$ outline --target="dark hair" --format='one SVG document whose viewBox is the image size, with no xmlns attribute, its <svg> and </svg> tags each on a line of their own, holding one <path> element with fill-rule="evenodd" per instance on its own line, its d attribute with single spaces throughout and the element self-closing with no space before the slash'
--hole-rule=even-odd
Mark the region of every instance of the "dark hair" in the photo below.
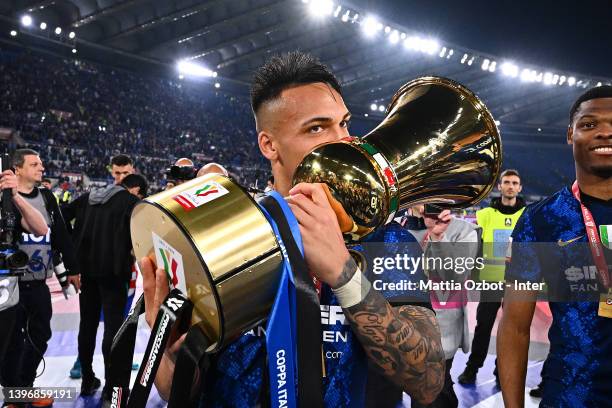
<svg viewBox="0 0 612 408">
<path fill-rule="evenodd" d="M 119 154 L 111 158 L 111 166 L 113 165 L 120 166 L 133 165 L 133 163 L 132 159 L 128 156 L 123 154 Z"/>
<path fill-rule="evenodd" d="M 125 177 L 121 183 L 122 187 L 128 188 L 139 187 L 139 192 L 143 197 L 147 195 L 148 185 L 147 181 L 142 175 L 138 174 L 130 174 Z"/>
<path fill-rule="evenodd" d="M 612 98 L 612 86 L 608 85 L 602 85 L 604 86 L 595 87 L 588 90 L 578 97 L 579 98 L 575 101 L 570 110 L 570 125 L 572 125 L 575 113 L 577 112 L 581 104 L 586 101 L 594 99 L 607 98 Z"/>
<path fill-rule="evenodd" d="M 11 166 L 14 167 L 23 167 L 25 159 L 25 156 L 32 155 L 39 156 L 38 152 L 32 149 L 24 148 L 20 149 L 18 149 L 13 152 L 11 159 Z"/>
<path fill-rule="evenodd" d="M 521 177 L 518 171 L 514 169 L 507 169 L 503 171 L 502 172 L 499 177 L 499 183 L 501 183 L 501 181 L 503 178 L 504 177 L 511 176 L 515 176 L 519 178 L 520 181 L 521 179 Z"/>
<path fill-rule="evenodd" d="M 326 83 L 341 94 L 341 87 L 337 79 L 330 70 L 315 57 L 310 54 L 296 51 L 273 57 L 257 70 L 253 78 L 250 92 L 252 112 L 257 113 L 262 104 L 278 97 L 286 89 L 299 85 L 321 82 Z"/>
<path fill-rule="evenodd" d="M 48 178 L 43 178 L 41 181 L 41 183 L 48 182 L 48 183 L 52 183 L 52 181 Z"/>
<path fill-rule="evenodd" d="M 274 177 L 272 174 L 268 179 L 267 181 L 272 183 L 273 185 L 274 183 Z"/>
</svg>

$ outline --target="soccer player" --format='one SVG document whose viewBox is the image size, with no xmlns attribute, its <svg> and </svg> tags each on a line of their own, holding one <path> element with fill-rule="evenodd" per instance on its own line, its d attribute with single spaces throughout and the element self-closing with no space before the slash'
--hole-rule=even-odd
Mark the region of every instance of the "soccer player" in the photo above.
<svg viewBox="0 0 612 408">
<path fill-rule="evenodd" d="M 324 402 L 326 406 L 396 406 L 401 400 L 401 390 L 405 391 L 417 402 L 427 404 L 433 401 L 442 388 L 444 375 L 444 359 L 437 322 L 431 308 L 410 304 L 393 307 L 381 293 L 371 289 L 363 297 L 355 292 L 349 303 L 346 297 L 337 296 L 338 290 L 358 277 L 367 287 L 367 277 L 362 275 L 347 251 L 336 217 L 321 185 L 302 183 L 292 187 L 292 176 L 297 166 L 308 152 L 320 143 L 336 141 L 348 136 L 349 113 L 342 98 L 338 81 L 329 70 L 309 54 L 291 53 L 272 59 L 257 71 L 252 89 L 252 105 L 256 120 L 259 146 L 263 155 L 270 161 L 277 191 L 284 196 L 291 196 L 288 201 L 300 225 L 307 266 L 312 274 L 324 283 L 321 289 L 321 306 L 334 308 L 335 319 L 328 318 L 324 326 L 338 342 L 324 342 L 326 374 L 323 383 Z M 267 404 L 267 384 L 262 373 L 266 370 L 265 339 L 248 333 L 231 344 L 219 355 L 204 383 L 198 384 L 203 391 L 202 405 L 207 406 L 254 406 Z M 162 300 L 168 292 L 164 269 L 158 269 L 156 274 L 150 261 L 145 257 L 142 264 L 147 320 L 152 325 Z M 366 373 L 357 372 L 358 366 L 365 366 L 366 361 L 399 389 L 399 393 L 390 393 L 399 399 L 388 401 L 388 393 L 382 393 L 373 401 L 365 392 Z M 173 354 L 177 350 L 175 344 L 163 355 L 155 383 L 162 396 L 168 397 L 174 369 Z M 392 223 L 377 234 L 381 242 L 401 242 L 411 235 L 398 224 Z"/>
<path fill-rule="evenodd" d="M 553 319 L 549 332 L 550 350 L 547 358 L 541 407 L 612 407 L 612 298 L 609 291 L 612 254 L 608 237 L 612 222 L 612 86 L 602 86 L 589 90 L 579 97 L 571 108 L 567 142 L 572 145 L 576 172 L 576 181 L 573 186 L 567 186 L 545 200 L 527 207 L 512 234 L 513 240 L 510 262 L 506 271 L 506 282 L 546 282 L 549 295 L 561 301 L 549 301 Z M 512 286 L 506 289 L 503 314 L 497 337 L 498 360 L 501 384 L 505 406 L 509 408 L 524 406 L 525 381 L 531 324 L 537 292 L 516 289 Z M 584 289 L 595 286 L 594 298 L 589 298 Z M 600 243 L 594 246 L 588 245 L 592 240 Z"/>
</svg>

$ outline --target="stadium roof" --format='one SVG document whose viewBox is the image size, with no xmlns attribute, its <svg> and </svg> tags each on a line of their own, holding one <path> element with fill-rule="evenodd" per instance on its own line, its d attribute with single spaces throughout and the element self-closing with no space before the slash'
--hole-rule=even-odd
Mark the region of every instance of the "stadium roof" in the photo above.
<svg viewBox="0 0 612 408">
<path fill-rule="evenodd" d="M 372 12 L 350 1 L 288 0 L 5 0 L 0 3 L 0 40 L 6 44 L 21 45 L 125 67 L 177 76 L 176 65 L 180 60 L 206 67 L 205 74 L 219 74 L 215 81 L 246 85 L 253 71 L 272 54 L 298 49 L 311 52 L 331 67 L 343 84 L 345 97 L 354 112 L 382 116 L 379 107 L 388 103 L 392 95 L 405 82 L 421 75 L 440 75 L 459 81 L 477 93 L 492 111 L 496 119 L 504 123 L 554 127 L 567 125 L 567 111 L 572 102 L 585 89 L 611 80 L 568 72 L 555 72 L 541 67 L 522 65 L 454 44 L 439 42 L 402 24 L 401 17 L 389 22 L 374 18 Z M 373 9 L 379 2 L 370 2 Z"/>
</svg>

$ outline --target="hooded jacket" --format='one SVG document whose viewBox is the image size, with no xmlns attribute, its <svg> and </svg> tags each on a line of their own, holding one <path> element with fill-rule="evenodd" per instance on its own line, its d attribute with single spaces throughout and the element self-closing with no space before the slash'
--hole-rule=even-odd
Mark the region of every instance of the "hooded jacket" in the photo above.
<svg viewBox="0 0 612 408">
<path fill-rule="evenodd" d="M 96 191 L 82 196 L 65 209 L 66 216 L 75 219 L 75 225 L 73 237 L 77 250 L 79 266 L 82 274 L 87 277 L 104 278 L 118 278 L 127 283 L 131 277 L 131 266 L 133 262 L 131 237 L 129 228 L 132 209 L 139 200 L 122 186 L 113 185 L 105 189 Z"/>
</svg>

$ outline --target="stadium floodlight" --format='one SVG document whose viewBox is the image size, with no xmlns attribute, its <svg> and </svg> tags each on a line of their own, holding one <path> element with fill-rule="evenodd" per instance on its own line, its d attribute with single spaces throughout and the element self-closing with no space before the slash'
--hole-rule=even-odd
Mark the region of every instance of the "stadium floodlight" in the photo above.
<svg viewBox="0 0 612 408">
<path fill-rule="evenodd" d="M 343 22 L 347 22 L 349 19 L 350 15 L 350 11 L 348 10 L 342 15 L 341 20 Z"/>
<path fill-rule="evenodd" d="M 559 81 L 560 77 L 558 76 L 560 75 L 554 74 L 552 79 L 552 83 L 553 85 L 557 85 Z"/>
<path fill-rule="evenodd" d="M 481 69 L 487 71 L 489 67 L 490 61 L 489 59 L 484 59 L 482 65 L 481 64 Z"/>
<path fill-rule="evenodd" d="M 454 53 L 454 50 L 452 49 L 451 48 L 448 52 L 447 57 L 446 55 L 446 59 L 450 59 Z"/>
<path fill-rule="evenodd" d="M 397 44 L 399 41 L 399 34 L 397 30 L 393 30 L 393 31 L 389 37 L 389 40 L 391 44 Z"/>
<path fill-rule="evenodd" d="M 381 112 L 384 112 L 385 110 L 385 109 L 384 105 L 379 105 L 378 109 L 380 113 Z"/>
<path fill-rule="evenodd" d="M 374 104 L 374 103 L 370 105 L 370 109 L 373 111 L 376 111 L 378 108 L 377 104 Z"/>
<path fill-rule="evenodd" d="M 56 35 L 60 35 L 62 31 L 61 27 L 56 27 L 55 31 L 54 31 Z"/>
<path fill-rule="evenodd" d="M 446 47 L 443 47 L 440 52 L 439 55 L 440 58 L 443 58 L 445 56 L 447 49 Z"/>
<path fill-rule="evenodd" d="M 543 130 L 541 128 L 537 128 L 537 131 L 540 132 Z"/>
<path fill-rule="evenodd" d="M 352 21 L 354 24 L 359 18 L 359 14 L 357 13 L 353 16 Z"/>
<path fill-rule="evenodd" d="M 384 30 L 385 34 L 389 34 L 391 32 L 391 28 L 390 26 L 386 26 Z"/>
<path fill-rule="evenodd" d="M 406 37 L 407 36 L 406 33 L 402 32 L 400 36 L 400 37 L 403 41 Z"/>
<path fill-rule="evenodd" d="M 544 73 L 541 72 L 537 73 L 537 74 L 535 78 L 536 82 L 541 83 L 543 79 L 543 74 Z"/>
<path fill-rule="evenodd" d="M 77 49 L 75 48 L 73 48 L 71 52 L 74 54 L 78 53 L 77 52 Z"/>
<path fill-rule="evenodd" d="M 203 66 L 190 61 L 182 60 L 177 63 L 177 67 L 178 71 L 186 76 L 205 77 L 214 77 L 214 72 L 207 68 Z"/>
<path fill-rule="evenodd" d="M 219 84 L 221 83 L 216 82 L 214 85 L 215 88 L 219 89 L 221 85 Z"/>
<path fill-rule="evenodd" d="M 365 112 L 364 117 L 368 117 L 369 116 L 367 112 L 366 114 Z"/>
<path fill-rule="evenodd" d="M 496 61 L 492 61 L 489 66 L 489 67 L 488 71 L 492 73 L 496 71 Z"/>
<path fill-rule="evenodd" d="M 326 0 L 310 0 L 308 7 L 310 14 L 316 17 L 320 17 L 327 16 L 332 14 L 334 5 L 332 1 Z"/>
<path fill-rule="evenodd" d="M 218 76 L 218 73 L 215 71 L 212 72 L 212 77 L 215 78 Z"/>
<path fill-rule="evenodd" d="M 602 85 L 602 82 L 597 82 L 596 86 L 599 87 L 603 86 Z"/>
<path fill-rule="evenodd" d="M 563 85 L 564 82 L 565 84 L 566 79 L 567 78 L 563 75 L 559 77 L 558 85 Z"/>
<path fill-rule="evenodd" d="M 473 55 L 467 63 L 469 67 L 470 66 L 473 64 L 473 63 L 475 59 L 475 58 Z"/>
<path fill-rule="evenodd" d="M 496 126 L 500 126 L 501 124 L 502 123 L 498 120 L 495 120 L 495 124 Z"/>
<path fill-rule="evenodd" d="M 574 85 L 576 82 L 576 78 L 572 76 L 567 79 L 567 82 L 569 86 L 574 86 Z"/>
<path fill-rule="evenodd" d="M 21 17 L 21 24 L 25 27 L 29 27 L 31 26 L 33 21 L 31 16 L 26 14 Z"/>
<path fill-rule="evenodd" d="M 45 30 L 47 28 L 47 24 L 45 22 L 41 22 L 40 24 L 40 28 L 41 30 Z"/>
<path fill-rule="evenodd" d="M 333 16 L 337 18 L 339 15 L 342 9 L 342 8 L 339 4 L 333 14 Z"/>
<path fill-rule="evenodd" d="M 184 75 L 183 74 L 179 74 L 178 78 L 180 79 L 178 80 L 183 80 L 184 79 Z"/>
<path fill-rule="evenodd" d="M 374 35 L 377 31 L 377 28 L 379 24 L 376 18 L 372 17 L 368 17 L 363 21 L 362 26 L 363 30 L 366 36 L 370 37 Z"/>
<path fill-rule="evenodd" d="M 17 31 L 15 30 L 11 30 L 10 33 L 11 36 L 13 37 L 17 36 Z"/>
<path fill-rule="evenodd" d="M 549 72 L 545 72 L 543 76 L 543 81 L 545 85 L 551 85 L 552 83 L 553 74 Z"/>
<path fill-rule="evenodd" d="M 516 65 L 510 62 L 504 62 L 501 67 L 502 71 L 503 74 L 514 78 L 518 76 L 519 72 L 519 67 Z"/>
<path fill-rule="evenodd" d="M 461 64 L 464 64 L 466 61 L 468 57 L 468 54 L 464 53 L 462 59 L 460 61 Z"/>
<path fill-rule="evenodd" d="M 76 35 L 75 32 L 71 31 L 68 36 L 70 39 L 74 39 Z"/>
</svg>

